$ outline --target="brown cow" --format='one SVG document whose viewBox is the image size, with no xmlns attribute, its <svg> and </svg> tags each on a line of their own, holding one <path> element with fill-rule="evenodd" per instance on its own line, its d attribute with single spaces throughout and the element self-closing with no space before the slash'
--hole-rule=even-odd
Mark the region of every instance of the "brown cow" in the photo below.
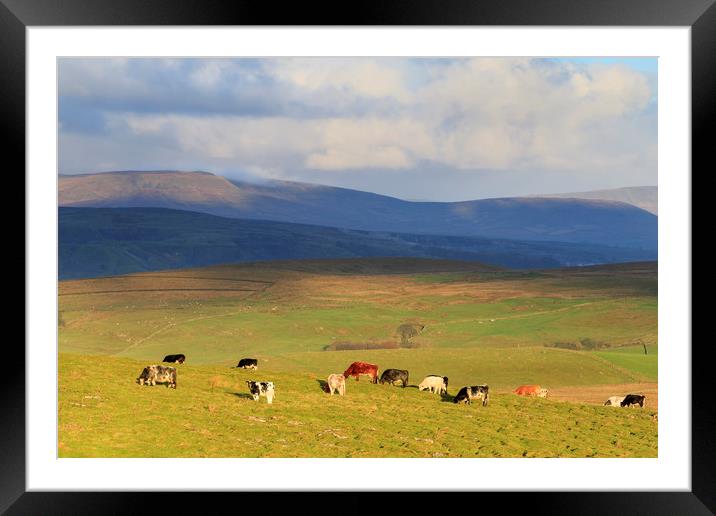
<svg viewBox="0 0 716 516">
<path fill-rule="evenodd" d="M 354 362 L 344 371 L 343 376 L 347 378 L 353 376 L 358 382 L 359 378 L 359 375 L 369 375 L 372 379 L 372 383 L 376 384 L 378 380 L 378 366 L 376 365 L 364 362 Z"/>
<path fill-rule="evenodd" d="M 516 394 L 522 396 L 530 396 L 547 397 L 547 389 L 541 388 L 541 385 L 522 385 L 512 392 Z"/>
</svg>

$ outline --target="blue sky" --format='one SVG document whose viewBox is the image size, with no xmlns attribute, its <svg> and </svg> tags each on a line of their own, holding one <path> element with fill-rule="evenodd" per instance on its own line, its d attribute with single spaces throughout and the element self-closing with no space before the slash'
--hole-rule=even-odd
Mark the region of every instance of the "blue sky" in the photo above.
<svg viewBox="0 0 716 516">
<path fill-rule="evenodd" d="M 574 58 L 273 58 L 255 59 L 63 58 L 58 60 L 59 126 L 59 172 L 66 174 L 124 170 L 205 170 L 232 178 L 249 180 L 284 179 L 355 188 L 404 198 L 441 201 L 657 184 L 657 58 Z"/>
</svg>

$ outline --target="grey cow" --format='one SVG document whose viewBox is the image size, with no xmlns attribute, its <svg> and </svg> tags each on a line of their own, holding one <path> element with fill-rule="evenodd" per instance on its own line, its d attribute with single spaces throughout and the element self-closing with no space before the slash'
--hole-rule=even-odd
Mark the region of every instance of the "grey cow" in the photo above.
<svg viewBox="0 0 716 516">
<path fill-rule="evenodd" d="M 153 386 L 159 383 L 165 383 L 169 387 L 176 389 L 176 380 L 177 376 L 176 372 L 176 368 L 168 366 L 158 365 L 152 365 L 145 367 L 136 380 L 139 385 L 148 385 Z"/>
</svg>

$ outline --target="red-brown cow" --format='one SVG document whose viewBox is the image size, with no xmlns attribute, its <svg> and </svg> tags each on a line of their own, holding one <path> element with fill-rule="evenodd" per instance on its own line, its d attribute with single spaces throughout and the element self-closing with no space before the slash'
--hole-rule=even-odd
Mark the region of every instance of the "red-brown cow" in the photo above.
<svg viewBox="0 0 716 516">
<path fill-rule="evenodd" d="M 530 396 L 547 397 L 547 390 L 540 387 L 540 385 L 522 385 L 513 391 L 513 393 L 523 396 Z"/>
<path fill-rule="evenodd" d="M 364 362 L 353 362 L 343 374 L 347 378 L 351 376 L 355 378 L 357 382 L 360 375 L 369 375 L 372 379 L 372 383 L 377 383 L 378 379 L 378 366 L 376 365 Z"/>
</svg>

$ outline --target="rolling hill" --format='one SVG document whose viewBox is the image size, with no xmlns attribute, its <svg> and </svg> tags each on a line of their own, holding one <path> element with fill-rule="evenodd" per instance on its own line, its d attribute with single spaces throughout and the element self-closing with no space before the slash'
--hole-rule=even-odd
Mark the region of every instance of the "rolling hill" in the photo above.
<svg viewBox="0 0 716 516">
<path fill-rule="evenodd" d="M 565 198 L 586 199 L 616 201 L 627 203 L 638 207 L 658 216 L 658 188 L 655 186 L 641 186 L 639 187 L 628 187 L 612 189 L 597 190 L 582 192 L 551 194 L 542 194 L 529 197 L 556 198 Z"/>
<path fill-rule="evenodd" d="M 59 177 L 59 205 L 69 207 L 159 207 L 193 211 L 231 218 L 256 219 L 318 225 L 357 230 L 537 241 L 554 241 L 656 250 L 657 246 L 657 217 L 647 211 L 622 202 L 599 200 L 548 198 L 508 198 L 455 202 L 412 202 L 361 191 L 295 182 L 275 181 L 258 184 L 233 181 L 205 172 L 117 172 Z"/>
<path fill-rule="evenodd" d="M 384 257 L 396 256 L 476 261 L 508 268 L 543 268 L 654 259 L 654 252 L 589 244 L 509 240 L 468 237 L 361 231 L 281 222 L 226 218 L 201 213 L 160 208 L 59 208 L 59 279 L 101 276 L 237 262 L 332 258 Z"/>
</svg>

